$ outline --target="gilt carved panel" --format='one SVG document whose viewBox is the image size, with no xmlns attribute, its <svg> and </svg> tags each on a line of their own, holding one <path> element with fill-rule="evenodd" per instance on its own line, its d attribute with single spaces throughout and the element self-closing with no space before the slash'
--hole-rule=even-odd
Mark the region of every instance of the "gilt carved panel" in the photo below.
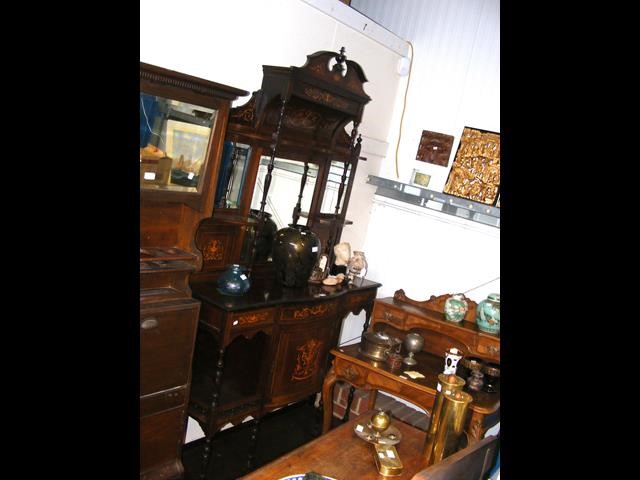
<svg viewBox="0 0 640 480">
<path fill-rule="evenodd" d="M 449 176 L 442 192 L 489 205 L 495 205 L 498 199 L 500 183 L 500 133 L 465 127 L 460 142 Z"/>
</svg>

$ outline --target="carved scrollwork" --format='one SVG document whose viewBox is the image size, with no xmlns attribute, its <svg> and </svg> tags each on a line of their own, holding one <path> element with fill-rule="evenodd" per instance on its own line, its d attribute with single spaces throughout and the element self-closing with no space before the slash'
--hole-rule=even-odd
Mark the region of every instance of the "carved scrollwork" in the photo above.
<svg viewBox="0 0 640 480">
<path fill-rule="evenodd" d="M 347 381 L 352 382 L 352 381 L 360 376 L 360 373 L 350 365 L 348 365 L 343 372 L 341 376 L 345 378 Z"/>
</svg>

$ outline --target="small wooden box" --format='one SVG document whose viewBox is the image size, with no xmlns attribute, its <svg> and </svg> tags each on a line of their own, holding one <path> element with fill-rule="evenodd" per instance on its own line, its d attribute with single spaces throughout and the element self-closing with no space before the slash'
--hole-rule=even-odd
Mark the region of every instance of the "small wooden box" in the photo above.
<svg viewBox="0 0 640 480">
<path fill-rule="evenodd" d="M 168 185 L 171 173 L 172 159 L 166 156 L 161 158 L 153 157 L 146 157 L 142 156 L 140 159 L 140 186 L 149 185 Z"/>
</svg>

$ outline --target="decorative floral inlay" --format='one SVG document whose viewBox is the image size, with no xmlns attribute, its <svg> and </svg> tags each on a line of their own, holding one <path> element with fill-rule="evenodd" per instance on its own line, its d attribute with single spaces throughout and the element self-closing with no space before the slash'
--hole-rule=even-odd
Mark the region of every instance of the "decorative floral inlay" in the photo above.
<svg viewBox="0 0 640 480">
<path fill-rule="evenodd" d="M 296 365 L 292 374 L 291 380 L 303 380 L 312 376 L 317 369 L 317 362 L 319 355 L 319 350 L 322 344 L 321 341 L 314 339 L 310 339 L 305 344 L 301 345 L 296 348 L 297 352 Z"/>
<path fill-rule="evenodd" d="M 321 315 L 326 313 L 329 307 L 326 305 L 317 305 L 315 306 L 302 308 L 304 309 L 294 311 L 294 319 L 302 319 L 306 318 L 310 316 L 314 316 Z"/>
<path fill-rule="evenodd" d="M 269 316 L 269 312 L 258 312 L 256 313 L 247 314 L 235 317 L 235 320 L 237 320 L 239 325 L 250 324 L 255 323 L 266 320 Z"/>
<path fill-rule="evenodd" d="M 349 102 L 339 98 L 329 93 L 316 88 L 310 87 L 304 87 L 304 93 L 311 98 L 317 101 L 333 106 L 340 108 L 345 108 L 349 106 Z"/>
<path fill-rule="evenodd" d="M 215 261 L 219 261 L 223 259 L 224 250 L 224 246 L 221 240 L 214 239 L 208 242 L 205 246 L 203 250 L 203 258 L 208 261 L 211 260 Z"/>
</svg>

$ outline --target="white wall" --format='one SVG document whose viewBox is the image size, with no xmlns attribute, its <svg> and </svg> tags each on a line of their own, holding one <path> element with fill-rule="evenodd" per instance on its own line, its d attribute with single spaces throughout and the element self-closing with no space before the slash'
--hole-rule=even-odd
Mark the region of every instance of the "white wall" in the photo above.
<svg viewBox="0 0 640 480">
<path fill-rule="evenodd" d="M 411 75 L 402 78 L 391 116 L 392 120 L 387 140 L 388 148 L 376 175 L 408 183 L 414 168 L 431 175 L 429 189 L 442 191 L 448 175 L 463 128 L 467 126 L 500 132 L 500 0 L 352 0 L 351 6 L 411 43 L 413 47 Z M 432 295 L 467 291 L 485 283 L 491 282 L 468 293 L 469 298 L 480 302 L 490 292 L 499 292 L 500 260 L 500 230 L 442 213 L 434 212 L 373 195 L 376 188 L 365 183 L 354 184 L 354 192 L 359 191 L 356 210 L 347 212 L 350 218 L 360 216 L 369 219 L 364 244 L 357 244 L 365 251 L 369 265 L 368 277 L 383 283 L 378 297 L 391 296 L 398 288 L 403 288 L 407 295 L 418 300 L 426 300 Z M 423 129 L 453 135 L 454 142 L 448 166 L 444 167 L 414 160 Z M 359 319 L 349 318 L 343 329 L 342 340 L 353 337 L 364 320 L 363 315 Z M 407 83 L 409 87 L 400 137 L 400 125 Z M 349 241 L 349 232 L 346 228 L 343 241 Z M 399 173 L 396 177 L 396 149 Z M 353 235 L 359 242 L 362 237 Z"/>
<path fill-rule="evenodd" d="M 388 140 L 391 150 L 380 171 L 381 176 L 408 182 L 414 167 L 431 175 L 429 188 L 441 191 L 446 181 L 463 128 L 467 126 L 500 132 L 500 0 L 352 0 L 351 6 L 413 44 L 413 62 L 410 78 L 405 77 L 401 86 L 402 94 L 398 96 Z M 423 129 L 455 136 L 448 168 L 414 160 Z M 395 177 L 395 153 L 400 128 L 400 118 L 407 81 L 409 86 L 398 155 L 399 177 Z"/>
</svg>

